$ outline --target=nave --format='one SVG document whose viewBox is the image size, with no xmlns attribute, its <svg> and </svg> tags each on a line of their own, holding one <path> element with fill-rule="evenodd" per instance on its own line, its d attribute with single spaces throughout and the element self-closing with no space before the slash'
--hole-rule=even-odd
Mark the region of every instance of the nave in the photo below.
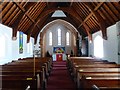
<svg viewBox="0 0 120 90">
<path fill-rule="evenodd" d="M 0 87 L 3 90 L 90 90 L 112 90 L 112 89 L 116 90 L 120 90 L 120 64 L 116 64 L 115 62 L 110 62 L 107 60 L 101 60 L 89 57 L 71 57 L 66 61 L 53 61 L 51 57 L 46 57 L 42 58 L 28 58 L 20 59 L 17 61 L 13 61 L 4 65 L 2 65 L 2 70 L 0 70 L 1 74 L 0 76 L 1 78 L 2 83 L 2 87 Z"/>
<path fill-rule="evenodd" d="M 0 89 L 5 90 L 53 90 L 53 89 L 57 90 L 59 89 L 66 90 L 70 89 L 75 90 L 76 88 L 79 90 L 116 90 L 116 89 L 120 90 L 120 28 L 120 0 L 86 0 L 89 2 L 82 2 L 85 0 L 55 0 L 55 2 L 50 2 L 54 0 L 1 0 L 0 1 L 0 54 Z M 67 56 L 72 56 L 68 59 Z M 55 61 L 62 61 L 60 62 L 53 62 Z M 36 1 L 32 3 L 31 1 Z"/>
<path fill-rule="evenodd" d="M 69 74 L 69 73 L 66 66 L 66 61 L 54 61 L 53 64 L 53 68 L 51 72 L 51 74 L 48 80 L 47 87 L 47 89 L 45 90 L 76 90 L 76 86 L 73 81 Z"/>
</svg>

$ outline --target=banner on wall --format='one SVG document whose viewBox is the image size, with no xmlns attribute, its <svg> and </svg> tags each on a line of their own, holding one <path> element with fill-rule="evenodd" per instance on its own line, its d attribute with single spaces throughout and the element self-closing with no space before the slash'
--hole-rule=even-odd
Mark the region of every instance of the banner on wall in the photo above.
<svg viewBox="0 0 120 90">
<path fill-rule="evenodd" d="M 65 47 L 53 47 L 53 53 L 65 53 Z"/>
<path fill-rule="evenodd" d="M 19 32 L 19 53 L 22 54 L 23 52 L 23 32 Z"/>
</svg>

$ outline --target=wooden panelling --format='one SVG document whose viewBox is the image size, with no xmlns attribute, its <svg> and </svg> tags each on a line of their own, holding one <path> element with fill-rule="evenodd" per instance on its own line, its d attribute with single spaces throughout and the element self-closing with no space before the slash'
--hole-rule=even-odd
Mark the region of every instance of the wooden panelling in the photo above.
<svg viewBox="0 0 120 90">
<path fill-rule="evenodd" d="M 43 27 L 46 23 L 47 25 L 47 21 L 53 20 L 51 16 L 54 12 L 56 10 L 60 10 L 64 11 L 67 17 L 66 18 L 71 24 L 74 23 L 78 30 L 82 35 L 83 36 L 87 36 L 86 32 L 88 33 L 91 32 L 93 33 L 98 31 L 102 28 L 101 27 L 105 30 L 108 26 L 110 26 L 114 24 L 120 20 L 120 2 L 73 2 L 74 1 L 66 2 L 61 2 L 63 3 L 57 2 L 41 2 L 42 0 L 37 1 L 39 2 L 28 2 L 31 0 L 21 0 L 21 2 L 15 2 L 17 1 L 11 2 L 5 2 L 5 1 L 0 3 L 0 22 L 2 22 L 2 24 L 9 26 L 13 28 L 17 31 L 19 30 L 22 31 L 30 36 L 30 35 L 34 37 L 35 38 Z M 101 25 L 102 22 L 105 22 L 105 26 Z M 89 32 L 87 31 L 86 30 L 86 25 L 88 29 L 89 27 Z M 88 4 L 89 3 L 89 6 L 87 6 Z M 99 20 L 103 19 L 102 20 L 102 21 Z M 44 25 L 43 23 L 44 21 Z M 97 15 L 98 14 L 100 15 Z M 72 19 L 74 20 L 71 20 Z M 81 29 L 83 30 L 80 30 Z"/>
</svg>

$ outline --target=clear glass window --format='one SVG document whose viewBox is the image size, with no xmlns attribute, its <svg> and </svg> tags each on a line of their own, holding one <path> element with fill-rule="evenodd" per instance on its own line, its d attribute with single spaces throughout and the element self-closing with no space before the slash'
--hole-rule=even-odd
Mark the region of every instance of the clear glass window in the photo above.
<svg viewBox="0 0 120 90">
<path fill-rule="evenodd" d="M 58 32 L 58 45 L 61 45 L 61 29 L 59 27 Z"/>
</svg>

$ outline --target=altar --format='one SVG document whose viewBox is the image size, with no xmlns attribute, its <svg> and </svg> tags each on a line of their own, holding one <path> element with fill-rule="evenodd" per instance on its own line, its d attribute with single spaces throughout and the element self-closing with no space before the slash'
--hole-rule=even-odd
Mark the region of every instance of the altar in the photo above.
<svg viewBox="0 0 120 90">
<path fill-rule="evenodd" d="M 52 58 L 53 56 L 53 61 L 62 61 L 66 60 L 65 47 L 54 47 L 53 49 L 53 53 Z"/>
<path fill-rule="evenodd" d="M 52 55 L 53 59 L 53 61 L 65 61 L 66 59 L 66 54 L 62 54 L 58 53 L 59 54 L 54 54 Z"/>
</svg>

